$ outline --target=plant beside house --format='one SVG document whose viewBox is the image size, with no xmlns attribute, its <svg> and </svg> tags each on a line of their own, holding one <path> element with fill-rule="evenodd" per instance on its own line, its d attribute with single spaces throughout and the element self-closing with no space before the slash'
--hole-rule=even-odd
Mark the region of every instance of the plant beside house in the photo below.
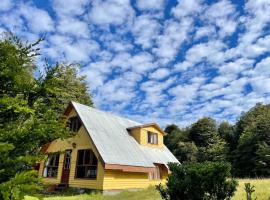
<svg viewBox="0 0 270 200">
<path fill-rule="evenodd" d="M 158 185 L 157 188 L 161 195 L 164 200 L 182 200 L 186 199 L 193 200 L 227 200 L 232 198 L 236 190 L 238 184 L 235 180 L 230 178 L 231 174 L 231 168 L 230 164 L 223 162 L 205 162 L 180 165 L 182 164 L 170 163 L 169 166 L 170 170 L 172 173 L 168 178 L 167 186 Z"/>
</svg>

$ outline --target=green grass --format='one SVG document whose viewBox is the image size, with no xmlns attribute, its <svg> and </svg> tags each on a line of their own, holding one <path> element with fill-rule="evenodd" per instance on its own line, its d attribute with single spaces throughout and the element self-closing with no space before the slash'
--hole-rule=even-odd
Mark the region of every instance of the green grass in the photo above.
<svg viewBox="0 0 270 200">
<path fill-rule="evenodd" d="M 134 192 L 129 191 L 125 191 L 121 193 L 115 195 L 111 195 L 93 194 L 72 195 L 64 196 L 66 195 L 60 196 L 55 196 L 47 197 L 43 200 L 161 200 L 161 199 L 158 192 L 152 187 L 152 188 L 147 189 Z M 246 200 L 246 195 L 244 189 L 244 183 L 248 183 L 248 182 L 255 186 L 255 192 L 253 196 L 253 197 L 257 197 L 257 200 L 269 200 L 270 194 L 270 179 L 238 179 L 239 187 L 238 185 L 237 191 L 234 197 L 233 196 L 233 200 Z M 26 197 L 25 200 L 37 200 L 36 198 L 30 197 Z"/>
<path fill-rule="evenodd" d="M 99 193 L 93 194 L 84 194 L 80 195 L 68 196 L 62 195 L 64 196 L 57 196 L 44 198 L 44 200 L 161 200 L 161 198 L 159 194 L 153 187 L 143 190 L 135 191 L 124 191 L 118 194 L 112 195 L 103 195 Z M 31 197 L 26 197 L 25 200 L 37 200 L 37 198 Z"/>
<path fill-rule="evenodd" d="M 237 189 L 237 191 L 234 197 L 233 196 L 233 200 L 246 200 L 246 194 L 244 188 L 244 183 L 250 183 L 250 184 L 255 186 L 255 192 L 254 192 L 252 197 L 255 199 L 256 196 L 257 198 L 257 200 L 266 200 L 270 199 L 270 179 L 238 179 L 238 183 L 239 185 Z"/>
</svg>

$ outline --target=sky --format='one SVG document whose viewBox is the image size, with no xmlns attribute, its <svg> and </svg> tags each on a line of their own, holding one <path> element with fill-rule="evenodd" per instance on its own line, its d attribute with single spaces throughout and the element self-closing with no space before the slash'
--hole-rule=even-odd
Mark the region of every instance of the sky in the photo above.
<svg viewBox="0 0 270 200">
<path fill-rule="evenodd" d="M 11 31 L 28 41 L 32 42 L 41 37 L 46 37 L 41 46 L 42 57 L 36 62 L 41 70 L 45 57 L 54 62 L 81 63 L 80 74 L 87 76 L 87 81 L 96 107 L 100 109 L 124 116 L 143 123 L 155 122 L 164 127 L 168 124 L 174 123 L 180 126 L 186 126 L 205 116 L 213 117 L 219 122 L 227 120 L 233 123 L 238 119 L 242 112 L 246 111 L 259 102 L 270 103 L 270 0 L 136 0 L 31 0 L 27 1 L 11 0 L 0 0 L 0 32 Z"/>
</svg>

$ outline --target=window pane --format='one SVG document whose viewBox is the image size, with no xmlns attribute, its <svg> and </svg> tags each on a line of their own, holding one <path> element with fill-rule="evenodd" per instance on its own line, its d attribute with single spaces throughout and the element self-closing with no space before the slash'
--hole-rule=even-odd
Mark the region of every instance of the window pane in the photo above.
<svg viewBox="0 0 270 200">
<path fill-rule="evenodd" d="M 48 156 L 49 164 L 49 166 L 53 166 L 54 160 L 54 156 L 52 154 Z"/>
<path fill-rule="evenodd" d="M 78 150 L 78 165 L 83 165 L 84 154 L 84 150 Z"/>
<path fill-rule="evenodd" d="M 86 178 L 96 178 L 97 172 L 97 166 L 90 166 L 86 167 Z"/>
<path fill-rule="evenodd" d="M 53 166 L 58 166 L 59 164 L 59 154 L 56 154 L 55 157 L 55 163 L 54 161 L 55 165 Z"/>
<path fill-rule="evenodd" d="M 149 131 L 148 134 L 148 143 L 151 143 L 151 135 Z"/>
<path fill-rule="evenodd" d="M 91 158 L 91 165 L 97 165 L 98 162 L 96 157 L 94 153 L 92 151 L 91 153 L 92 155 L 91 156 L 92 160 Z"/>
<path fill-rule="evenodd" d="M 77 166 L 77 175 L 76 173 L 77 176 L 75 177 L 80 178 L 85 178 L 85 167 L 81 166 Z"/>
<path fill-rule="evenodd" d="M 90 150 L 85 150 L 85 159 L 84 157 L 85 161 L 84 159 L 84 164 L 88 165 L 87 164 L 89 165 L 90 163 Z"/>
</svg>

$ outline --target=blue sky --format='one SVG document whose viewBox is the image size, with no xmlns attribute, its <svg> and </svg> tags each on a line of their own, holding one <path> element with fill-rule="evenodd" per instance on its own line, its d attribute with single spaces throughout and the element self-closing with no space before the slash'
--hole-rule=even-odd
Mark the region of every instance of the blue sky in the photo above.
<svg viewBox="0 0 270 200">
<path fill-rule="evenodd" d="M 170 123 L 175 123 L 181 126 L 185 126 L 204 116 L 214 117 L 217 121 L 228 120 L 233 123 L 242 112 L 246 111 L 258 102 L 270 103 L 270 0 L 177 0 L 103 0 L 34 0 L 30 1 L 0 0 L 0 32 L 10 30 L 29 41 L 34 41 L 41 36 L 45 36 L 46 40 L 41 44 L 43 56 L 37 62 L 41 69 L 44 56 L 53 62 L 57 61 L 81 63 L 82 67 L 80 73 L 86 75 L 96 107 L 108 111 L 142 122 L 156 122 L 164 126 Z"/>
</svg>

